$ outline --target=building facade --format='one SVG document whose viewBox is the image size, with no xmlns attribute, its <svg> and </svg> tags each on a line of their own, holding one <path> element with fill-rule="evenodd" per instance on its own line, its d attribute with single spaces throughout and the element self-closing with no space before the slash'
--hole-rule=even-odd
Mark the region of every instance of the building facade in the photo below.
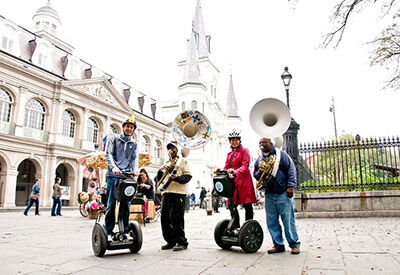
<svg viewBox="0 0 400 275">
<path fill-rule="evenodd" d="M 139 153 L 145 153 L 150 155 L 152 162 L 147 168 L 150 175 L 154 175 L 161 164 L 166 153 L 165 146 L 170 134 L 170 127 L 163 123 L 156 111 L 156 101 L 116 78 L 111 76 L 74 55 L 74 47 L 62 37 L 59 31 L 61 24 L 58 14 L 48 2 L 46 6 L 39 8 L 33 17 L 33 29 L 29 30 L 16 24 L 12 21 L 0 16 L 0 207 L 13 207 L 27 204 L 35 177 L 41 180 L 41 188 L 40 205 L 45 206 L 51 205 L 52 187 L 56 176 L 61 177 L 63 186 L 66 191 L 64 205 L 77 205 L 77 194 L 82 190 L 86 191 L 87 181 L 83 166 L 75 160 L 93 151 L 95 144 L 101 144 L 104 136 L 123 132 L 121 123 L 134 113 L 138 126 L 134 134 L 139 146 Z M 105 172 L 101 170 L 97 178 L 99 186 L 104 184 Z"/>
</svg>

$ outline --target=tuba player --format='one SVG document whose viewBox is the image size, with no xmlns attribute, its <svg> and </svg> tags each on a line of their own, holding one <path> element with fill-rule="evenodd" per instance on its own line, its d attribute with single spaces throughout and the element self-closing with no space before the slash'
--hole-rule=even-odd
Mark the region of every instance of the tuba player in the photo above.
<svg viewBox="0 0 400 275">
<path fill-rule="evenodd" d="M 300 254 L 300 244 L 295 223 L 294 212 L 293 189 L 296 185 L 296 169 L 293 161 L 287 153 L 282 151 L 277 155 L 277 150 L 269 138 L 261 138 L 259 142 L 259 147 L 261 151 L 260 157 L 255 162 L 253 175 L 258 181 L 263 174 L 265 170 L 271 171 L 270 167 L 266 167 L 265 163 L 268 163 L 268 158 L 274 157 L 277 162 L 278 168 L 275 179 L 272 180 L 272 185 L 267 188 L 265 192 L 265 202 L 267 226 L 273 242 L 274 247 L 268 250 L 269 254 L 285 252 L 285 248 L 282 233 L 282 229 L 279 223 L 279 217 L 281 217 L 285 232 L 285 236 L 288 243 L 291 248 L 291 254 Z M 264 180 L 272 175 L 265 175 Z M 276 165 L 274 163 L 269 165 Z"/>
<path fill-rule="evenodd" d="M 163 250 L 167 250 L 180 251 L 188 248 L 188 242 L 185 236 L 184 225 L 185 204 L 188 191 L 188 184 L 192 177 L 190 172 L 190 168 L 182 150 L 181 155 L 178 155 L 178 145 L 176 141 L 173 141 L 167 144 L 167 148 L 170 154 L 170 161 L 175 160 L 174 167 L 164 167 L 159 170 L 157 174 L 158 180 L 165 179 L 159 184 L 164 184 L 165 187 L 162 192 L 161 217 L 161 225 L 163 237 L 167 243 L 160 248 Z M 165 173 L 172 170 L 168 175 L 162 175 Z"/>
</svg>

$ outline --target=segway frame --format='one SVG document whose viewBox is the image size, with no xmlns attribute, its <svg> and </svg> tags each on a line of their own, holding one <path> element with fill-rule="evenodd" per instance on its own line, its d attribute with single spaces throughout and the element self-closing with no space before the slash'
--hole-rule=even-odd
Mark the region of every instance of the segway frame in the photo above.
<svg viewBox="0 0 400 275">
<path fill-rule="evenodd" d="M 142 248 L 143 237 L 141 229 L 137 221 L 129 222 L 129 232 L 125 234 L 124 229 L 123 218 L 125 209 L 121 206 L 118 212 L 118 231 L 113 235 L 111 239 L 108 240 L 107 231 L 104 224 L 100 222 L 101 218 L 104 214 L 104 212 L 98 214 L 92 233 L 92 246 L 94 254 L 99 257 L 104 256 L 106 250 L 111 250 L 128 249 L 133 253 L 137 253 Z M 115 194 L 110 194 L 115 196 L 120 205 L 129 201 L 133 198 L 137 191 L 137 182 L 133 177 L 133 173 L 124 172 L 123 175 L 126 177 L 116 182 L 115 190 L 116 190 Z"/>
<path fill-rule="evenodd" d="M 226 170 L 220 170 L 213 179 L 214 187 L 218 195 L 223 197 L 227 197 L 229 201 L 229 208 L 231 216 L 231 219 L 220 220 L 216 226 L 214 232 L 214 238 L 217 245 L 223 249 L 229 249 L 233 246 L 239 246 L 247 253 L 256 253 L 263 243 L 263 232 L 262 228 L 258 222 L 254 220 L 247 220 L 240 228 L 240 216 L 236 205 L 234 205 L 233 198 L 235 190 L 235 177 L 228 174 Z"/>
</svg>

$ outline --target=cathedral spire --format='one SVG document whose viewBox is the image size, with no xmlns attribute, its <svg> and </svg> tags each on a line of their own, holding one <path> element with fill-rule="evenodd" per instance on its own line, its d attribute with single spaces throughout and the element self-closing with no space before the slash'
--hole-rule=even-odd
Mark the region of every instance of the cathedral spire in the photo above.
<svg viewBox="0 0 400 275">
<path fill-rule="evenodd" d="M 197 38 L 196 43 L 197 43 L 198 55 L 199 59 L 206 58 L 210 57 L 209 56 L 210 50 L 210 36 L 206 36 L 205 31 L 204 22 L 202 13 L 202 9 L 200 0 L 197 0 L 197 2 L 194 19 L 193 24 L 193 30 L 196 34 Z"/>
<path fill-rule="evenodd" d="M 238 106 L 234 91 L 233 81 L 232 72 L 230 75 L 230 80 L 228 92 L 227 101 L 227 111 L 228 117 L 238 117 Z"/>
<path fill-rule="evenodd" d="M 191 36 L 188 42 L 188 50 L 185 67 L 184 72 L 183 80 L 183 84 L 182 85 L 186 83 L 200 83 L 200 72 L 198 64 L 196 47 L 195 43 L 196 39 L 196 35 L 194 31 L 193 30 Z"/>
</svg>

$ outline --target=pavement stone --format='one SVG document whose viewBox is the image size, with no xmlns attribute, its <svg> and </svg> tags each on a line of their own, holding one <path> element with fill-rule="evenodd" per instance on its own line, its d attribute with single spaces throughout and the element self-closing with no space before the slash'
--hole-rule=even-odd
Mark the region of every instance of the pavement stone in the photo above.
<svg viewBox="0 0 400 275">
<path fill-rule="evenodd" d="M 230 213 L 225 209 L 220 209 L 220 213 L 209 215 L 202 209 L 191 210 L 185 214 L 186 233 L 189 243 L 188 249 L 181 252 L 163 251 L 159 248 L 164 244 L 159 221 L 153 221 L 141 227 L 143 234 L 143 245 L 138 254 L 132 254 L 128 249 L 108 251 L 102 259 L 94 256 L 91 245 L 91 232 L 95 221 L 81 216 L 75 207 L 63 207 L 63 217 L 50 217 L 50 209 L 41 208 L 41 216 L 35 216 L 32 210 L 27 217 L 22 214 L 24 208 L 15 208 L 0 212 L 0 274 L 108 274 L 112 273 L 123 274 L 230 274 L 299 274 L 303 275 L 326 274 L 400 274 L 400 217 L 319 218 L 295 219 L 301 243 L 301 253 L 297 255 L 290 255 L 290 248 L 286 247 L 287 252 L 271 255 L 266 252 L 273 245 L 266 227 L 264 209 L 255 209 L 255 218 L 261 225 L 264 231 L 264 242 L 259 251 L 253 254 L 246 254 L 238 246 L 228 250 L 222 250 L 214 243 L 214 228 L 219 220 L 230 218 Z M 239 210 L 242 223 L 244 220 L 244 210 Z"/>
</svg>

